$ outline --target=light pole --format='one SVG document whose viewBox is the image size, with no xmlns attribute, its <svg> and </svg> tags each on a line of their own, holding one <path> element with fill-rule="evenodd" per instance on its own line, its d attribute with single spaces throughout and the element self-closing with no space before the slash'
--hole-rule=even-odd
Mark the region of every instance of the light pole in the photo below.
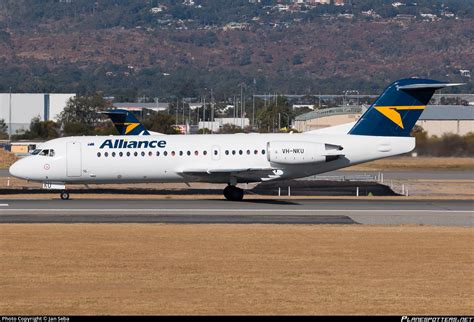
<svg viewBox="0 0 474 322">
<path fill-rule="evenodd" d="M 253 94 L 252 101 L 253 99 L 252 108 L 252 128 L 256 127 L 255 126 L 255 90 L 256 84 L 256 80 L 254 77 L 253 82 Z"/>
<path fill-rule="evenodd" d="M 241 121 L 241 128 L 243 128 L 243 111 L 242 113 L 243 109 L 243 104 L 244 106 L 243 97 L 243 83 L 240 84 L 241 90 L 241 111 L 240 115 Z"/>
<path fill-rule="evenodd" d="M 177 129 L 178 121 L 178 111 L 179 103 L 179 99 L 177 99 L 176 109 L 175 114 L 176 114 L 175 119 L 175 126 Z"/>
<path fill-rule="evenodd" d="M 206 94 L 207 88 L 204 88 L 204 92 L 203 105 L 203 116 L 202 120 L 203 124 L 203 130 L 206 126 L 205 116 L 206 104 Z"/>
<path fill-rule="evenodd" d="M 214 103 L 213 90 L 211 87 L 210 91 L 211 95 L 211 126 L 211 134 L 213 134 L 214 120 Z"/>
<path fill-rule="evenodd" d="M 240 115 L 241 121 L 241 126 L 242 130 L 244 128 L 243 123 L 243 118 L 245 107 L 245 103 L 243 99 L 243 88 L 245 85 L 242 81 L 239 85 L 241 90 L 241 111 Z"/>
<path fill-rule="evenodd" d="M 11 142 L 12 124 L 11 125 L 12 103 L 12 90 L 10 86 L 9 91 L 9 124 L 8 128 L 9 136 L 9 142 Z"/>
</svg>

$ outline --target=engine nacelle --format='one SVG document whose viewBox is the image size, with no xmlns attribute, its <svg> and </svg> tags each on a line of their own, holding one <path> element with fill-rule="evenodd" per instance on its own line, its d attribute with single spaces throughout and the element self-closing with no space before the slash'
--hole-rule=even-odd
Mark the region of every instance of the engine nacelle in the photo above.
<svg viewBox="0 0 474 322">
<path fill-rule="evenodd" d="M 326 144 L 321 143 L 290 141 L 273 141 L 267 143 L 267 159 L 271 162 L 283 164 L 299 164 L 312 163 L 325 162 L 327 157 Z"/>
</svg>

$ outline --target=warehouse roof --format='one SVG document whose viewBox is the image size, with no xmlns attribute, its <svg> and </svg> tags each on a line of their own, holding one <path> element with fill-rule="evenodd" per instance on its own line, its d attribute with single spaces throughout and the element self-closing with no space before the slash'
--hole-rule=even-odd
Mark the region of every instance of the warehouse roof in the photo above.
<svg viewBox="0 0 474 322">
<path fill-rule="evenodd" d="M 474 106 L 450 105 L 429 105 L 424 111 L 420 117 L 420 120 L 474 120 Z"/>
<path fill-rule="evenodd" d="M 357 114 L 361 114 L 364 107 L 360 106 L 342 106 L 338 107 L 317 110 L 302 114 L 295 117 L 295 121 L 305 121 L 313 119 L 336 115 Z"/>
<path fill-rule="evenodd" d="M 160 111 L 162 110 L 166 110 L 169 106 L 169 104 L 167 103 L 124 103 L 121 102 L 117 103 L 113 103 L 114 107 L 122 109 L 131 110 L 137 110 L 148 109 Z"/>
<path fill-rule="evenodd" d="M 420 120 L 474 120 L 474 106 L 450 105 L 429 105 L 421 115 Z M 353 114 L 361 114 L 365 107 L 357 106 L 353 106 L 349 107 L 338 107 L 313 111 L 295 117 L 295 121 L 305 121 L 313 119 L 336 115 Z"/>
</svg>

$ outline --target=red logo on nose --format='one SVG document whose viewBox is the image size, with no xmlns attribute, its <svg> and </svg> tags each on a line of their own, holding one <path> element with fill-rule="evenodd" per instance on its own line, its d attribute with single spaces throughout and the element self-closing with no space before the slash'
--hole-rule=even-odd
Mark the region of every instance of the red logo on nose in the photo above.
<svg viewBox="0 0 474 322">
<path fill-rule="evenodd" d="M 50 165 L 49 164 L 45 164 L 44 167 L 45 170 L 49 170 L 50 169 Z"/>
</svg>

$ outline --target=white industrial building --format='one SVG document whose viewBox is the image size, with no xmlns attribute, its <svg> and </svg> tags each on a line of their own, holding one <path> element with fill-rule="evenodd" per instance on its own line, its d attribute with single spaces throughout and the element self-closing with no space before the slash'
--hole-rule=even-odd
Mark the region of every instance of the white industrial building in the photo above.
<svg viewBox="0 0 474 322">
<path fill-rule="evenodd" d="M 160 112 L 167 111 L 169 108 L 169 103 L 141 103 L 117 102 L 112 105 L 116 108 L 125 110 L 133 112 L 143 112 L 144 109 L 147 109 L 152 110 L 156 112 Z"/>
<path fill-rule="evenodd" d="M 10 121 L 11 123 L 11 133 L 13 134 L 22 132 L 29 129 L 30 123 L 33 118 L 38 117 L 44 121 L 50 120 L 57 121 L 59 115 L 66 106 L 69 99 L 75 96 L 77 94 L 35 93 L 0 93 L 0 119 L 3 119 L 10 129 Z"/>
<path fill-rule="evenodd" d="M 463 136 L 470 132 L 474 132 L 474 106 L 450 105 L 429 105 L 423 112 L 416 124 L 422 127 L 430 137 L 434 135 L 439 136 L 449 133 L 455 134 Z M 353 106 L 348 107 L 338 107 L 318 110 L 303 114 L 296 117 L 294 123 L 294 128 L 300 132 L 304 132 L 357 121 L 367 107 Z"/>
<path fill-rule="evenodd" d="M 210 121 L 200 121 L 199 124 L 199 129 L 207 128 L 213 132 L 219 132 L 223 125 L 228 124 L 234 125 L 240 128 L 244 128 L 248 126 L 249 126 L 250 122 L 248 118 L 216 118 L 215 117 L 214 122 Z"/>
</svg>

